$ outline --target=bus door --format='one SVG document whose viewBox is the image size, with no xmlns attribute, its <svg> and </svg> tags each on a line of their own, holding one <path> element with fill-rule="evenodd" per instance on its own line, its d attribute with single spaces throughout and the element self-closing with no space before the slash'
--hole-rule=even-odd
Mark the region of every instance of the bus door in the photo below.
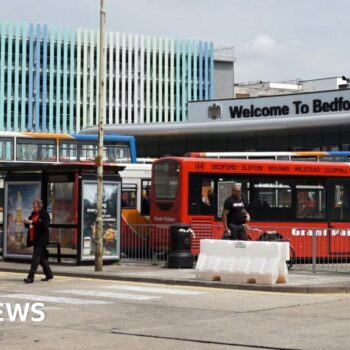
<svg viewBox="0 0 350 350">
<path fill-rule="evenodd" d="M 329 196 L 328 200 L 329 206 L 329 253 L 338 256 L 350 255 L 350 179 L 329 179 Z"/>
</svg>

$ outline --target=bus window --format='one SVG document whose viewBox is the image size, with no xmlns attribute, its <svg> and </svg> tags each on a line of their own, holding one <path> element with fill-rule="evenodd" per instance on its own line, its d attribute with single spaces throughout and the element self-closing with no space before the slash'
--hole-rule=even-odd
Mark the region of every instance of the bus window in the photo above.
<svg viewBox="0 0 350 350">
<path fill-rule="evenodd" d="M 347 157 L 345 156 L 320 156 L 319 159 L 319 161 L 326 162 L 345 162 L 347 161 Z"/>
<path fill-rule="evenodd" d="M 121 199 L 122 203 L 121 204 L 122 208 L 136 209 L 137 207 L 137 186 L 133 184 L 123 184 L 122 187 L 122 192 Z"/>
<path fill-rule="evenodd" d="M 13 148 L 14 143 L 13 138 L 0 138 L 0 160 L 3 161 L 13 161 L 14 153 Z"/>
<path fill-rule="evenodd" d="M 205 215 L 209 215 L 207 214 L 213 215 L 215 214 L 215 210 L 214 185 L 214 180 L 211 178 L 202 178 L 201 180 L 200 193 L 200 214 Z"/>
<path fill-rule="evenodd" d="M 281 156 L 277 155 L 277 157 L 276 157 L 278 161 L 290 161 L 290 156 Z"/>
<path fill-rule="evenodd" d="M 150 213 L 150 196 L 151 186 L 151 182 L 152 181 L 143 179 L 142 181 L 141 179 L 141 214 L 144 215 L 149 215 Z"/>
<path fill-rule="evenodd" d="M 129 147 L 126 145 L 105 145 L 104 150 L 104 161 L 111 162 L 131 162 L 131 156 Z"/>
<path fill-rule="evenodd" d="M 232 187 L 235 183 L 236 184 L 242 187 L 241 188 L 242 196 L 244 200 L 249 206 L 250 196 L 249 191 L 250 185 L 249 180 L 243 179 L 219 179 L 218 184 L 218 192 L 217 213 L 217 217 L 221 218 L 222 216 L 223 208 L 225 200 L 231 195 L 232 191 Z"/>
<path fill-rule="evenodd" d="M 56 145 L 56 140 L 52 139 L 50 140 L 18 138 L 17 141 L 17 160 L 24 161 L 48 161 L 52 162 L 57 160 Z"/>
<path fill-rule="evenodd" d="M 291 156 L 291 160 L 294 161 L 307 161 L 314 162 L 318 161 L 318 160 L 317 156 Z"/>
<path fill-rule="evenodd" d="M 178 186 L 179 181 L 178 176 L 179 169 L 178 168 L 179 164 L 175 161 L 163 161 L 155 164 L 154 169 L 154 188 L 156 200 L 174 200 L 176 197 Z"/>
<path fill-rule="evenodd" d="M 248 159 L 248 156 L 240 156 L 234 155 L 236 156 L 221 156 L 213 157 L 211 158 L 226 159 Z"/>
<path fill-rule="evenodd" d="M 349 204 L 350 196 L 350 184 L 346 183 L 347 184 L 337 184 L 334 186 L 334 190 L 332 202 L 331 213 L 331 221 L 335 222 L 340 221 L 350 221 L 350 214 L 349 210 L 350 208 Z"/>
<path fill-rule="evenodd" d="M 75 142 L 73 142 L 61 141 L 59 147 L 59 160 L 62 162 L 78 161 L 78 144 Z"/>
<path fill-rule="evenodd" d="M 88 162 L 95 161 L 96 155 L 97 157 L 98 148 L 96 143 L 85 143 L 81 145 L 81 147 L 79 156 L 79 160 L 82 162 Z"/>
<path fill-rule="evenodd" d="M 292 190 L 291 186 L 288 182 L 280 180 L 257 180 L 254 184 L 253 213 L 254 219 L 270 220 L 273 219 L 290 219 L 293 217 L 292 200 Z"/>
<path fill-rule="evenodd" d="M 248 159 L 253 160 L 276 160 L 276 156 L 259 155 L 257 155 L 255 156 L 251 155 L 253 156 L 249 156 Z"/>
<path fill-rule="evenodd" d="M 296 205 L 297 211 L 296 219 L 308 219 L 312 220 L 319 219 L 324 219 L 326 215 L 326 198 L 325 189 L 323 185 L 318 182 L 314 182 L 302 183 L 298 182 L 296 186 L 296 195 L 297 201 Z"/>
<path fill-rule="evenodd" d="M 215 183 L 213 178 L 201 174 L 191 173 L 189 176 L 189 214 L 196 215 L 215 215 L 215 196 L 214 191 Z"/>
</svg>

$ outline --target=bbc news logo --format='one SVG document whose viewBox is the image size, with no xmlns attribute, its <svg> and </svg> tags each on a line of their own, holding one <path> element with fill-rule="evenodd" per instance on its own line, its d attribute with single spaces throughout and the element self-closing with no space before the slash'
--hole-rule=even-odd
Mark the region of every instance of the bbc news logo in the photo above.
<svg viewBox="0 0 350 350">
<path fill-rule="evenodd" d="M 43 322 L 46 316 L 44 311 L 45 305 L 42 303 L 26 303 L 22 304 L 16 303 L 0 303 L 0 322 L 14 322 L 18 321 L 25 322 L 29 321 L 36 322 Z"/>
</svg>

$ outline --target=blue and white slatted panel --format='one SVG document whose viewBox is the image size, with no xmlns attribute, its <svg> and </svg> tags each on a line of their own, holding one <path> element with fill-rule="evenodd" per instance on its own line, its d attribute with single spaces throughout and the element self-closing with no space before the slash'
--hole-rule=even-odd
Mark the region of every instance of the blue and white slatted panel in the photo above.
<svg viewBox="0 0 350 350">
<path fill-rule="evenodd" d="M 99 75 L 99 60 L 98 56 L 99 36 L 97 31 L 51 27 L 31 24 L 29 26 L 16 23 L 0 23 L 0 131 L 26 131 L 60 133 L 72 133 L 96 124 L 98 119 Z M 187 120 L 187 100 L 209 99 L 214 97 L 214 50 L 213 43 L 115 33 L 108 33 L 107 38 L 107 78 L 108 82 L 106 124 L 118 124 L 170 122 Z"/>
</svg>

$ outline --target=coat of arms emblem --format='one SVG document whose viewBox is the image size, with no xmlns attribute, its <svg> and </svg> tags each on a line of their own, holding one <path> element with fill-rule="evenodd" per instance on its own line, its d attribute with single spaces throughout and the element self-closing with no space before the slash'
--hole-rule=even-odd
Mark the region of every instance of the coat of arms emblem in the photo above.
<svg viewBox="0 0 350 350">
<path fill-rule="evenodd" d="M 214 104 L 208 107 L 208 117 L 213 120 L 215 120 L 219 118 L 221 118 L 222 112 L 221 106 L 215 103 Z"/>
</svg>

